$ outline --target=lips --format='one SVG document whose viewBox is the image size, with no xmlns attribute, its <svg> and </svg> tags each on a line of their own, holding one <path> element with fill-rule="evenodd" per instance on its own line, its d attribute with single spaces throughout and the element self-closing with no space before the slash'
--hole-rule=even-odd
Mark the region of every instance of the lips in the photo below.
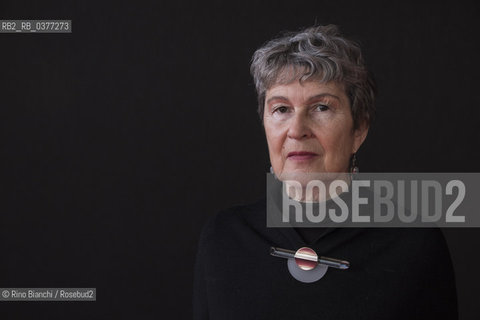
<svg viewBox="0 0 480 320">
<path fill-rule="evenodd" d="M 317 156 L 319 155 L 313 152 L 303 151 L 295 151 L 293 152 L 288 153 L 287 158 L 291 160 L 308 160 L 312 159 Z"/>
</svg>

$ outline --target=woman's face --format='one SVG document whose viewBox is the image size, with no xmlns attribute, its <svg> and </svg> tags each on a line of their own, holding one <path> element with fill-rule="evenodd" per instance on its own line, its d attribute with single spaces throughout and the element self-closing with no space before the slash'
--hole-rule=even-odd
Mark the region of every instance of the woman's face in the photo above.
<svg viewBox="0 0 480 320">
<path fill-rule="evenodd" d="M 351 155 L 357 151 L 367 135 L 368 127 L 364 126 L 356 130 L 353 129 L 353 120 L 349 100 L 344 91 L 343 86 L 333 82 L 323 83 L 316 81 L 295 82 L 276 85 L 266 91 L 264 119 L 264 124 L 269 151 L 270 159 L 275 174 L 281 179 L 291 174 L 302 173 L 349 172 Z"/>
</svg>

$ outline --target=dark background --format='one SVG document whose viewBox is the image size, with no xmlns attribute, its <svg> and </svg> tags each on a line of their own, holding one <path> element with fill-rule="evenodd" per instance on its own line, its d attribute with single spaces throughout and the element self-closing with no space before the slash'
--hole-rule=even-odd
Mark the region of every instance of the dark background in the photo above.
<svg viewBox="0 0 480 320">
<path fill-rule="evenodd" d="M 314 24 L 337 23 L 345 34 L 361 43 L 369 67 L 376 76 L 379 87 L 377 120 L 358 156 L 361 172 L 478 172 L 480 164 L 479 145 L 479 6 L 473 1 L 429 5 L 416 2 L 312 1 L 256 2 L 132 2 L 67 2 L 1 1 L 0 19 L 72 19 L 72 34 L 0 34 L 0 117 L 2 166 L 0 220 L 0 287 L 97 287 L 97 302 L 5 302 L 0 304 L 1 319 L 52 318 L 162 318 L 191 319 L 193 267 L 197 238 L 206 219 L 222 208 L 255 200 L 263 195 L 269 162 L 263 130 L 256 114 L 256 99 L 248 64 L 255 49 L 283 30 L 294 30 Z M 479 307 L 479 229 L 448 229 L 446 233 L 456 270 L 461 319 L 474 319 Z"/>
</svg>

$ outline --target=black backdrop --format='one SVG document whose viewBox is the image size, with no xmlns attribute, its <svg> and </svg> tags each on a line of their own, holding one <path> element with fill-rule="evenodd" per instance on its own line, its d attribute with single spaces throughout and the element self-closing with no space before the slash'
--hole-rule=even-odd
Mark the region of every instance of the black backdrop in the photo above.
<svg viewBox="0 0 480 320">
<path fill-rule="evenodd" d="M 427 5 L 416 2 L 311 1 L 257 2 L 226 3 L 222 1 L 190 2 L 67 2 L 1 1 L 0 19 L 72 19 L 72 34 L 0 34 L 0 117 L 1 125 L 2 197 L 0 211 L 0 287 L 97 287 L 97 302 L 0 302 L 0 318 L 68 318 L 191 318 L 192 275 L 197 238 L 206 219 L 222 208 L 256 199 L 264 194 L 268 156 L 262 128 L 256 114 L 256 100 L 248 64 L 254 49 L 283 30 L 294 30 L 314 24 L 338 23 L 344 33 L 362 44 L 367 61 L 379 84 L 377 120 L 359 154 L 361 172 L 479 172 L 479 112 L 478 5 L 473 2 Z M 480 233 L 477 229 L 445 230 L 455 263 L 462 319 L 474 319 L 480 298 L 476 289 L 480 284 L 478 252 Z"/>
</svg>

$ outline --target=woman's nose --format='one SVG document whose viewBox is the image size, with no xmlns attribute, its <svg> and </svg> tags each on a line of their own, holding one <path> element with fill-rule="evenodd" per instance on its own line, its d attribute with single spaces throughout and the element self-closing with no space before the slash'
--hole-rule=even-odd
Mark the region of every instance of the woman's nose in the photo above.
<svg viewBox="0 0 480 320">
<path fill-rule="evenodd" d="M 310 122 L 307 116 L 301 113 L 299 113 L 294 115 L 291 119 L 291 120 L 288 132 L 288 137 L 292 139 L 303 139 L 308 138 L 312 136 L 312 132 L 310 126 Z"/>
</svg>

